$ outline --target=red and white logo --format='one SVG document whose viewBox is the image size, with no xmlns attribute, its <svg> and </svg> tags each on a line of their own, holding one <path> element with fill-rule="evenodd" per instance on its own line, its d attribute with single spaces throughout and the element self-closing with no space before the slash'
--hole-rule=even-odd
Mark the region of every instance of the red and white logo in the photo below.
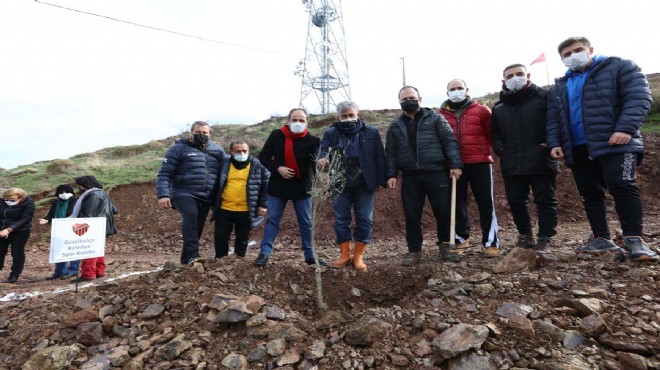
<svg viewBox="0 0 660 370">
<path fill-rule="evenodd" d="M 73 232 L 79 236 L 81 236 L 85 234 L 89 229 L 89 224 L 85 223 L 81 224 L 76 223 L 78 224 L 74 224 L 72 227 Z"/>
</svg>

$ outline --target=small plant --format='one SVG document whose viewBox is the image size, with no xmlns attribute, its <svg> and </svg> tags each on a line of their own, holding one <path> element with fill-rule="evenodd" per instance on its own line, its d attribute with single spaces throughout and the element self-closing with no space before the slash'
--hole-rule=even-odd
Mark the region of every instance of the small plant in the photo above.
<svg viewBox="0 0 660 370">
<path fill-rule="evenodd" d="M 324 166 L 320 165 L 318 155 L 315 159 L 316 165 L 316 173 L 312 181 L 312 187 L 310 193 L 312 200 L 312 229 L 311 233 L 312 251 L 315 262 L 315 276 L 317 292 L 317 308 L 320 315 L 327 311 L 328 307 L 324 301 L 321 271 L 317 252 L 316 233 L 317 227 L 320 222 L 332 207 L 332 202 L 327 201 L 342 192 L 345 185 L 345 178 L 342 165 L 342 155 L 329 155 L 328 158 L 329 163 Z"/>
</svg>

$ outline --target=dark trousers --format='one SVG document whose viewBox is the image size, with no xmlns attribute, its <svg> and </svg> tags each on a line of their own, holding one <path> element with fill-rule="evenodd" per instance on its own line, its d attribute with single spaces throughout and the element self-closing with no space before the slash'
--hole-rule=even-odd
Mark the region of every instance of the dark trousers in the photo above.
<svg viewBox="0 0 660 370">
<path fill-rule="evenodd" d="M 530 234 L 532 231 L 532 227 L 528 204 L 529 192 L 531 188 L 538 215 L 538 237 L 553 237 L 556 233 L 556 227 L 558 219 L 557 212 L 557 203 L 555 194 L 556 188 L 556 174 L 543 175 L 503 176 L 508 201 L 517 230 L 521 234 Z"/>
<path fill-rule="evenodd" d="M 427 196 L 436 221 L 437 236 L 439 241 L 449 241 L 449 220 L 450 216 L 449 199 L 450 194 L 448 185 L 449 181 L 447 172 L 440 172 L 421 173 L 402 177 L 401 188 L 401 195 L 404 212 L 406 228 L 406 240 L 409 252 L 417 252 L 421 251 L 422 243 L 422 225 L 421 221 L 423 208 Z"/>
<path fill-rule="evenodd" d="M 18 231 L 12 231 L 7 238 L 0 238 L 0 269 L 4 269 L 4 262 L 9 248 L 11 248 L 12 263 L 11 268 L 11 272 L 17 276 L 21 274 L 23 270 L 26 258 L 25 251 L 25 247 L 30 236 L 31 230 L 20 230 Z"/>
<path fill-rule="evenodd" d="M 493 186 L 492 163 L 479 163 L 477 164 L 465 164 L 460 178 L 457 182 L 456 199 L 456 236 L 464 240 L 470 237 L 470 224 L 468 210 L 468 184 L 471 189 L 479 210 L 479 216 L 482 234 L 482 245 L 487 247 L 500 245 L 498 234 L 499 230 L 494 205 Z"/>
<path fill-rule="evenodd" d="M 199 256 L 199 238 L 201 237 L 206 219 L 210 208 L 210 204 L 194 198 L 186 196 L 182 196 L 171 199 L 174 208 L 178 210 L 182 217 L 182 224 L 183 246 L 181 257 L 181 263 L 187 263 L 192 258 Z"/>
<path fill-rule="evenodd" d="M 594 236 L 610 239 L 610 233 L 607 221 L 607 209 L 605 191 L 609 191 L 614 200 L 616 210 L 624 236 L 642 236 L 642 226 L 643 212 L 641 195 L 636 183 L 636 175 L 637 157 L 635 153 L 620 153 L 604 155 L 593 160 L 589 159 L 586 146 L 578 146 L 573 149 L 574 164 L 571 168 L 577 188 L 582 198 L 584 208 Z"/>
<path fill-rule="evenodd" d="M 227 256 L 229 251 L 229 241 L 232 230 L 235 230 L 235 236 L 234 253 L 241 257 L 245 256 L 247 250 L 248 240 L 251 229 L 251 223 L 248 211 L 241 212 L 239 211 L 231 211 L 220 209 L 216 214 L 214 233 L 215 258 Z"/>
</svg>

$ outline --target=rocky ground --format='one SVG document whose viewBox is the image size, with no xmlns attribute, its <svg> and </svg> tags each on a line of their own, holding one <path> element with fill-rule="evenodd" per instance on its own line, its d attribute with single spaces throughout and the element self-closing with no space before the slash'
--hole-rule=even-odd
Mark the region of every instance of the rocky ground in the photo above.
<svg viewBox="0 0 660 370">
<path fill-rule="evenodd" d="M 379 191 L 375 214 L 374 242 L 367 252 L 368 272 L 358 274 L 350 268 L 323 269 L 323 296 L 329 309 L 321 316 L 317 308 L 314 268 L 303 264 L 292 210 L 288 208 L 276 250 L 269 265 L 260 269 L 251 264 L 258 251 L 252 246 L 245 258 L 230 257 L 187 266 L 177 265 L 180 243 L 178 214 L 156 208 L 154 184 L 133 184 L 112 189 L 111 195 L 120 210 L 117 220 L 120 233 L 107 240 L 108 274 L 103 278 L 77 287 L 66 281 L 44 281 L 53 269 L 48 263 L 48 230 L 36 223 L 28 248 L 28 263 L 17 284 L 0 283 L 0 369 L 268 369 L 272 368 L 293 369 L 660 369 L 660 264 L 634 264 L 611 255 L 596 257 L 577 255 L 574 250 L 587 238 L 589 230 L 568 169 L 559 176 L 560 225 L 551 250 L 544 254 L 510 248 L 517 236 L 505 202 L 499 174 L 495 175 L 498 213 L 505 256 L 491 260 L 483 257 L 473 236 L 473 247 L 458 264 L 440 262 L 434 245 L 432 216 L 427 208 L 423 217 L 427 232 L 424 263 L 410 268 L 398 265 L 404 254 L 403 220 L 398 191 Z M 646 139 L 649 150 L 638 175 L 645 202 L 645 238 L 654 249 L 660 246 L 660 174 L 660 146 L 655 136 Z M 319 256 L 331 260 L 337 256 L 330 216 L 318 226 Z M 212 258 L 212 223 L 204 233 L 202 253 Z M 258 243 L 260 231 L 252 236 Z"/>
</svg>

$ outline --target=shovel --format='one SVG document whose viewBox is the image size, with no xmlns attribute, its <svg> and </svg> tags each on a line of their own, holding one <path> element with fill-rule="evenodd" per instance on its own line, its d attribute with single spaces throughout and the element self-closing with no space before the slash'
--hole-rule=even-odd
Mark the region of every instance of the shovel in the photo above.
<svg viewBox="0 0 660 370">
<path fill-rule="evenodd" d="M 451 178 L 452 182 L 451 187 L 450 217 L 450 239 L 447 247 L 443 248 L 442 245 L 440 251 L 442 261 L 454 262 L 458 262 L 462 259 L 459 255 L 449 253 L 454 250 L 456 246 L 455 243 L 455 228 L 456 194 L 457 182 L 456 178 L 452 176 Z"/>
</svg>

